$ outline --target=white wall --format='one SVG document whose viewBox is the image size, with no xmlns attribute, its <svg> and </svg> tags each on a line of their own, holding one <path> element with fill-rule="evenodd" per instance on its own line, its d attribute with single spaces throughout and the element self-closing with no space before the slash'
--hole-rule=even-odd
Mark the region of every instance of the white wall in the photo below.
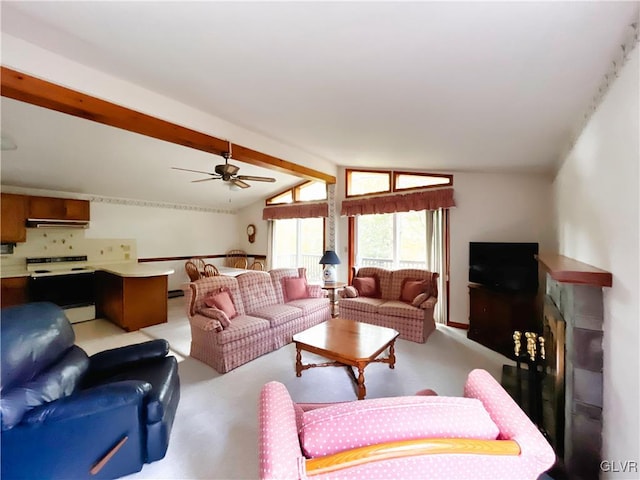
<svg viewBox="0 0 640 480">
<path fill-rule="evenodd" d="M 91 226 L 85 233 L 86 238 L 131 238 L 136 240 L 138 258 L 148 258 L 221 254 L 232 248 L 238 248 L 238 215 L 179 209 L 96 202 L 91 202 Z M 169 276 L 169 290 L 180 289 L 180 285 L 188 280 L 184 268 L 184 260 L 173 262 L 161 262 L 164 268 L 169 266 L 175 270 L 174 274 Z M 211 259 L 210 263 L 220 263 Z"/>
<path fill-rule="evenodd" d="M 640 462 L 640 410 L 638 406 L 640 385 L 639 376 L 640 305 L 639 296 L 640 290 L 639 273 L 640 257 L 639 238 L 640 166 L 639 49 L 636 48 L 631 58 L 607 94 L 562 165 L 553 185 L 557 199 L 555 206 L 559 253 L 613 273 L 613 287 L 604 291 L 604 363 L 603 458 L 623 462 L 627 460 Z M 638 472 L 610 474 L 610 478 L 638 478 Z"/>
<path fill-rule="evenodd" d="M 239 248 L 243 249 L 250 254 L 259 255 L 266 255 L 268 242 L 268 222 L 261 219 L 265 205 L 263 199 L 240 210 L 237 214 L 238 226 L 238 242 Z M 246 232 L 246 228 L 250 223 L 256 226 L 256 234 L 254 243 L 250 243 Z"/>
</svg>

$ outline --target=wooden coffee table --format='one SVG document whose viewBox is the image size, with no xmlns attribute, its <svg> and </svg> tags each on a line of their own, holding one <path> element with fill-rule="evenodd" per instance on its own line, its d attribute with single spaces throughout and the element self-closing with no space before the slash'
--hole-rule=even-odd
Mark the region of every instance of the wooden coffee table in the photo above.
<svg viewBox="0 0 640 480">
<path fill-rule="evenodd" d="M 346 366 L 348 371 L 356 386 L 358 400 L 364 399 L 366 392 L 364 370 L 367 365 L 374 362 L 389 363 L 389 368 L 394 369 L 395 363 L 394 343 L 399 334 L 396 330 L 384 327 L 377 326 L 342 318 L 334 318 L 292 336 L 296 346 L 296 376 L 300 377 L 303 370 L 315 367 L 328 366 Z M 319 364 L 302 364 L 302 351 L 314 353 L 333 361 Z M 377 358 L 388 348 L 389 352 L 387 357 Z M 353 367 L 357 368 L 358 376 L 354 372 Z"/>
</svg>

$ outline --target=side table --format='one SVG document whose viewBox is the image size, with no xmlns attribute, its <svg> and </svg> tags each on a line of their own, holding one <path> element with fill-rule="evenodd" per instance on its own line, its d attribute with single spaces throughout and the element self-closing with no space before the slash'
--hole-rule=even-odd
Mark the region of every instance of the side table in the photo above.
<svg viewBox="0 0 640 480">
<path fill-rule="evenodd" d="M 338 316 L 337 306 L 338 302 L 337 297 L 337 292 L 343 288 L 347 285 L 347 283 L 341 282 L 325 282 L 322 287 L 325 290 L 329 292 L 329 298 L 331 306 L 331 316 L 334 318 Z"/>
</svg>

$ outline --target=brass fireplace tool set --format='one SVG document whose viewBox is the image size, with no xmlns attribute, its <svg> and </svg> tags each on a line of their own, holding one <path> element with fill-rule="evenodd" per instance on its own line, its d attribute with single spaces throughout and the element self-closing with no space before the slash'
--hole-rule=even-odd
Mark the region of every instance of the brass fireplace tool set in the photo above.
<svg viewBox="0 0 640 480">
<path fill-rule="evenodd" d="M 522 344 L 523 336 L 521 331 L 514 331 L 513 336 L 517 375 L 517 396 L 516 400 L 521 404 L 522 396 L 522 378 L 524 374 L 522 367 L 522 363 L 526 363 L 528 371 L 528 401 L 530 418 L 538 425 L 542 425 L 542 380 L 545 375 L 545 362 L 546 354 L 544 337 L 532 332 L 524 332 L 524 339 L 526 339 L 526 353 L 522 351 Z"/>
</svg>

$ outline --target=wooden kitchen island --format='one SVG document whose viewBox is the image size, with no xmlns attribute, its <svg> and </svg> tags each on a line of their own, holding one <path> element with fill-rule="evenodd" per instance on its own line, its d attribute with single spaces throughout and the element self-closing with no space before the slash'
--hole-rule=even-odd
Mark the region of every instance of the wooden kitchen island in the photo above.
<svg viewBox="0 0 640 480">
<path fill-rule="evenodd" d="M 173 273 L 173 269 L 163 269 L 131 262 L 132 263 L 113 264 L 96 267 L 96 318 L 106 318 L 127 331 L 134 331 L 146 327 L 167 322 L 168 308 L 168 275 Z"/>
</svg>

